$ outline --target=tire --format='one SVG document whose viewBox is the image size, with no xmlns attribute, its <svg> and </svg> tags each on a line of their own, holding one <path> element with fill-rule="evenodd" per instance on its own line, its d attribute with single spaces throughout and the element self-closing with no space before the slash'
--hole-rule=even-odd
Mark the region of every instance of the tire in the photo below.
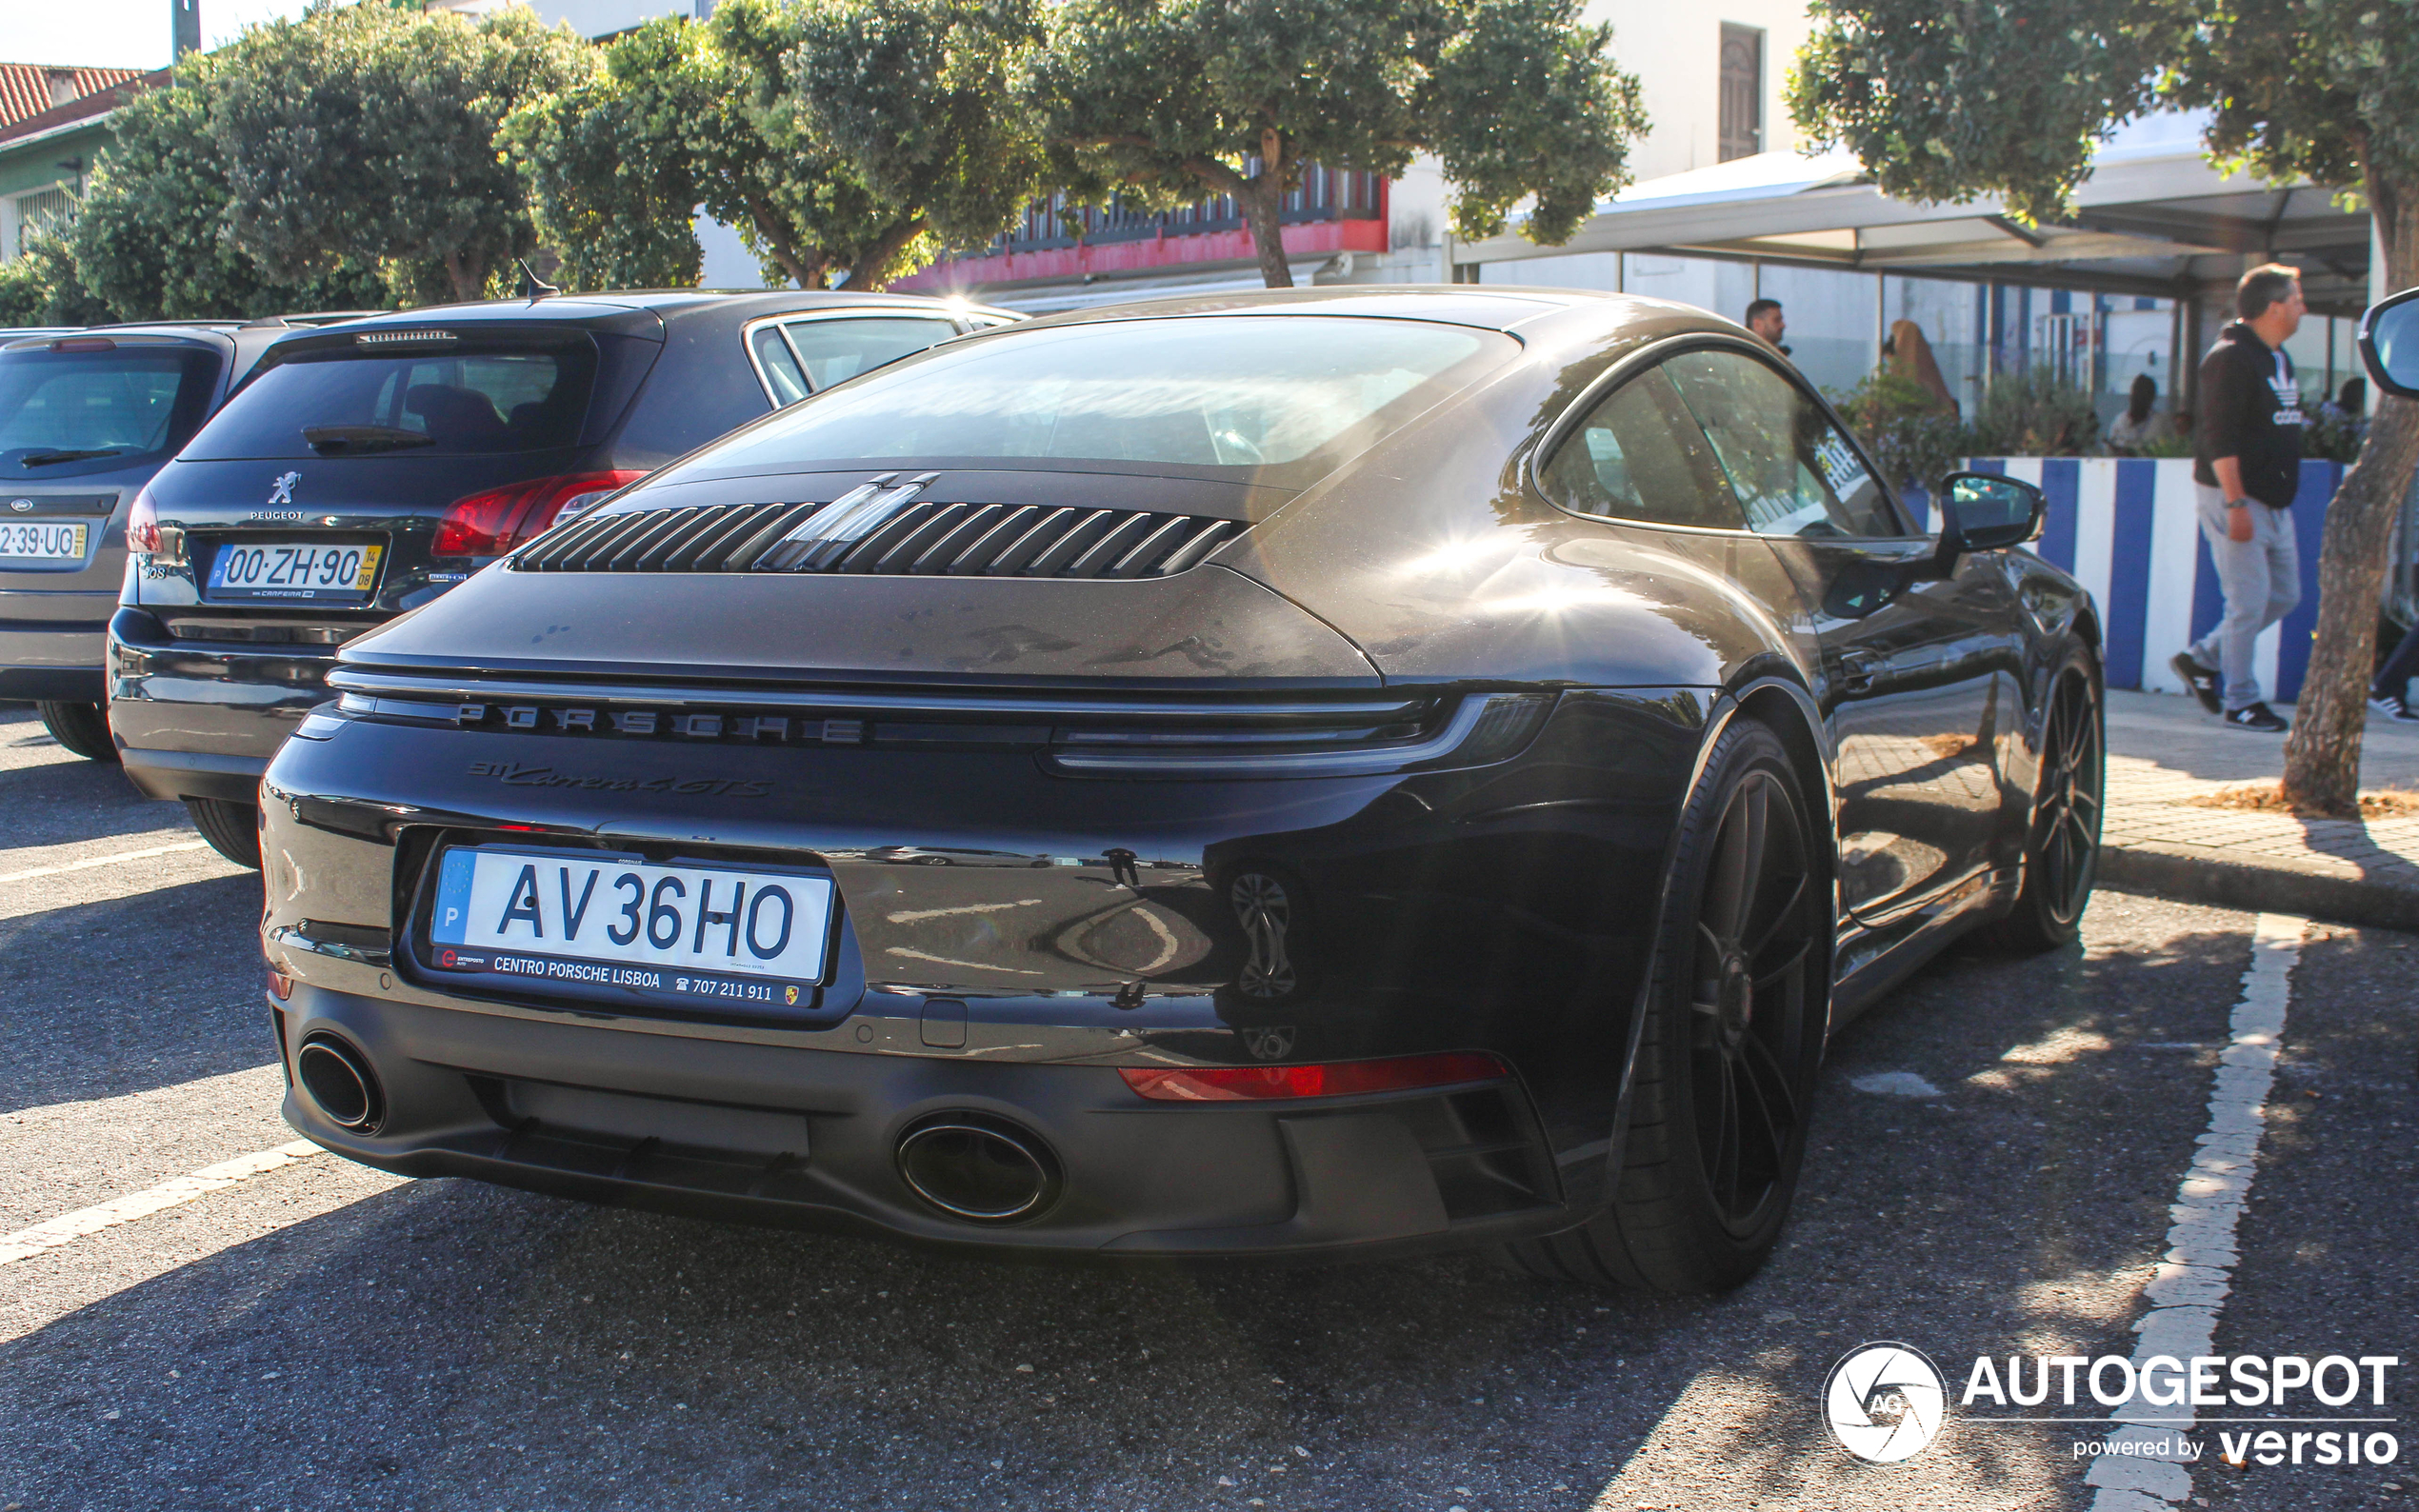
<svg viewBox="0 0 2419 1512">
<path fill-rule="evenodd" d="M 1989 926 L 1988 943 L 2009 954 L 2034 955 L 2069 945 L 2079 937 L 2081 916 L 2089 905 L 2095 878 L 2105 785 L 2104 705 L 2092 664 L 2079 658 L 2062 668 L 2053 684 L 2042 739 L 2042 769 L 2031 806 L 2024 853 L 2024 883 L 2009 914 Z"/>
<path fill-rule="evenodd" d="M 1681 818 L 1629 1100 L 1613 1200 L 1598 1217 L 1565 1233 L 1506 1245 L 1509 1260 L 1533 1275 L 1602 1287 L 1676 1294 L 1725 1292 L 1754 1276 L 1777 1241 L 1797 1182 L 1828 1003 L 1829 895 L 1809 812 L 1782 742 L 1768 726 L 1743 716 L 1720 736 Z"/>
<path fill-rule="evenodd" d="M 120 760 L 111 737 L 105 706 L 93 703 L 41 702 L 37 706 L 38 714 L 47 730 L 63 747 L 81 758 L 114 765 Z"/>
<path fill-rule="evenodd" d="M 213 850 L 231 863 L 256 871 L 263 867 L 259 844 L 259 815 L 255 806 L 215 799 L 190 798 L 184 800 L 195 828 Z"/>
</svg>

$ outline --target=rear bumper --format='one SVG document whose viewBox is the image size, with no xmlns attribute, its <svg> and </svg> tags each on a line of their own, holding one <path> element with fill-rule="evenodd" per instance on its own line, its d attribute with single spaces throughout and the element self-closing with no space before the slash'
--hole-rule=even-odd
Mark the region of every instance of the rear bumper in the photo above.
<svg viewBox="0 0 2419 1512">
<path fill-rule="evenodd" d="M 0 596 L 0 697 L 62 702 L 100 702 L 105 698 L 106 616 L 113 596 L 44 594 L 44 600 L 93 598 L 91 621 L 46 619 L 33 620 L 6 617 L 10 596 Z"/>
<path fill-rule="evenodd" d="M 257 789 L 267 763 L 261 759 L 132 747 L 121 745 L 120 757 L 126 775 L 149 798 L 171 801 L 201 797 L 251 805 L 257 801 Z"/>
<path fill-rule="evenodd" d="M 155 618 L 140 609 L 121 608 L 107 627 L 107 693 L 111 724 L 130 779 L 154 799 L 212 798 L 250 803 L 270 759 L 307 712 L 330 697 L 324 679 L 334 663 L 334 649 L 282 645 L 273 652 L 241 646 L 172 640 Z"/>
<path fill-rule="evenodd" d="M 333 1032 L 361 1051 L 381 1082 L 388 1114 L 375 1134 L 351 1134 L 330 1121 L 291 1077 L 283 1114 L 297 1130 L 334 1152 L 395 1174 L 465 1176 L 576 1199 L 784 1227 L 847 1231 L 992 1253 L 1063 1253 L 1142 1257 L 1382 1254 L 1449 1248 L 1569 1227 L 1583 1216 L 1553 1198 L 1551 1165 L 1517 1083 L 1287 1104 L 1152 1103 L 1140 1098 L 1108 1066 L 983 1063 L 903 1054 L 690 1041 L 676 1058 L 652 1035 L 564 1021 L 531 1022 L 298 985 L 279 1012 L 279 1040 L 289 1059 L 310 1035 Z M 1050 1147 L 1066 1172 L 1062 1195 L 1030 1221 L 995 1226 L 954 1219 L 922 1202 L 899 1174 L 894 1151 L 908 1126 L 937 1113 L 1004 1119 Z"/>
</svg>

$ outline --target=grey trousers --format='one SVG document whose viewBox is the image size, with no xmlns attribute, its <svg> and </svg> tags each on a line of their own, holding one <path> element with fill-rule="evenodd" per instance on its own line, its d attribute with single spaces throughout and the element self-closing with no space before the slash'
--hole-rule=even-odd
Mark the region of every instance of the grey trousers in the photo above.
<svg viewBox="0 0 2419 1512">
<path fill-rule="evenodd" d="M 2225 612 L 2215 627 L 2187 651 L 2196 663 L 2221 670 L 2224 706 L 2231 712 L 2262 700 L 2254 667 L 2254 645 L 2258 635 L 2290 612 L 2301 599 L 2298 548 L 2290 513 L 2251 499 L 2246 506 L 2254 528 L 2251 541 L 2240 544 L 2229 539 L 2223 491 L 2217 487 L 2196 485 L 2196 507 L 2202 532 L 2209 545 L 2224 597 Z"/>
</svg>

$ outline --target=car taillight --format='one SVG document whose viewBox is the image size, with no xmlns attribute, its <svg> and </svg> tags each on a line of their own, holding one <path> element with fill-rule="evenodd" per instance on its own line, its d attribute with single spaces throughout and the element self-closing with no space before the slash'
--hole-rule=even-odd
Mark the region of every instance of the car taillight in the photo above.
<svg viewBox="0 0 2419 1512">
<path fill-rule="evenodd" d="M 147 487 L 140 490 L 130 508 L 126 532 L 127 547 L 131 550 L 156 554 L 161 548 L 157 509 Z"/>
<path fill-rule="evenodd" d="M 532 479 L 469 495 L 452 503 L 439 523 L 431 548 L 435 556 L 491 556 L 504 554 L 547 529 L 567 512 L 576 513 L 646 475 L 640 470 L 610 470 Z"/>
<path fill-rule="evenodd" d="M 1472 1052 L 1449 1053 L 1320 1064 L 1258 1067 L 1121 1067 L 1120 1074 L 1131 1089 L 1144 1098 L 1164 1101 L 1219 1101 L 1333 1097 L 1498 1080 L 1509 1075 L 1507 1066 L 1493 1055 Z"/>
</svg>

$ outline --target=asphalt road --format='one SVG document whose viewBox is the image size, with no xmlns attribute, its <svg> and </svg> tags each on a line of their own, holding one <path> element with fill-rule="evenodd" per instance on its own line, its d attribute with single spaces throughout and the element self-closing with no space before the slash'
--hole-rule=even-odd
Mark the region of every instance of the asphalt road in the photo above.
<svg viewBox="0 0 2419 1512">
<path fill-rule="evenodd" d="M 1959 1383 L 1975 1354 L 2129 1354 L 2250 953 L 2249 916 L 2104 893 L 2079 950 L 2020 962 L 1961 952 L 1929 969 L 1835 1041 L 1796 1219 L 1769 1271 L 1734 1295 L 1684 1302 L 1598 1296 L 1513 1278 L 1475 1257 L 1335 1269 L 1015 1267 L 600 1208 L 450 1181 L 405 1182 L 318 1155 L 0 1265 L 0 1512 L 80 1509 L 1140 1508 L 2090 1508 L 2076 1444 L 2099 1429 L 1952 1420 L 1930 1450 L 1900 1465 L 1861 1464 L 1830 1441 L 1818 1402 L 1833 1361 L 1869 1339 L 1915 1343 Z M 0 710 L 0 1235 L 287 1143 L 253 936 L 258 883 L 201 848 L 180 813 L 52 746 L 21 705 Z M 2413 938 L 2316 925 L 2306 936 L 2219 1351 L 2397 1356 L 2419 1381 L 2419 1097 Z M 2419 1505 L 2419 1418 L 2396 1383 L 2397 1464 L 2192 1470 L 2200 1504 L 2259 1510 Z"/>
</svg>

